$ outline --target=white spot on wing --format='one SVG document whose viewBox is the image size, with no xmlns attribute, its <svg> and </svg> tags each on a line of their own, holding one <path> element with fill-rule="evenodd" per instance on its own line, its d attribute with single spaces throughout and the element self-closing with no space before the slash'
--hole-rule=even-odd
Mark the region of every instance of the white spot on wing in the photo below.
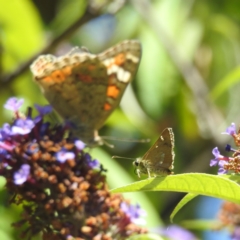
<svg viewBox="0 0 240 240">
<path fill-rule="evenodd" d="M 129 81 L 130 77 L 131 76 L 129 72 L 124 70 L 123 68 L 118 68 L 117 75 L 117 77 L 119 81 L 127 83 Z"/>
<path fill-rule="evenodd" d="M 112 58 L 108 58 L 110 59 L 105 59 L 103 62 L 106 67 L 110 66 L 114 61 L 114 59 Z"/>
<path fill-rule="evenodd" d="M 126 71 L 122 68 L 117 65 L 112 65 L 107 71 L 108 75 L 115 74 L 117 75 L 117 79 L 121 82 L 127 83 L 129 80 L 131 76 L 130 72 Z"/>
<path fill-rule="evenodd" d="M 126 58 L 131 60 L 132 62 L 137 63 L 139 62 L 139 58 L 135 56 L 130 53 L 127 53 L 126 56 Z"/>
<path fill-rule="evenodd" d="M 119 67 L 117 65 L 113 65 L 109 68 L 108 68 L 107 72 L 109 76 L 110 75 L 113 73 L 117 73 L 119 71 Z"/>
</svg>

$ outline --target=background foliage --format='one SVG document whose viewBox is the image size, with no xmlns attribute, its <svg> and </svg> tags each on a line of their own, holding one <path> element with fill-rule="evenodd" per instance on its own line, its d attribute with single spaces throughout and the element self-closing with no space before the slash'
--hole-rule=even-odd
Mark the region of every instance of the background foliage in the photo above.
<svg viewBox="0 0 240 240">
<path fill-rule="evenodd" d="M 140 39 L 143 49 L 143 55 L 137 76 L 124 95 L 120 108 L 114 112 L 100 132 L 101 136 L 114 136 L 118 138 L 137 139 L 151 139 L 151 143 L 114 142 L 115 148 L 111 149 L 105 146 L 93 150 L 94 156 L 101 161 L 108 170 L 107 174 L 111 189 L 137 180 L 131 161 L 111 159 L 112 154 L 135 158 L 143 155 L 157 138 L 165 127 L 172 127 L 175 134 L 175 173 L 199 172 L 216 174 L 217 169 L 209 169 L 209 162 L 212 157 L 211 151 L 217 144 L 223 151 L 225 142 L 229 141 L 229 137 L 220 135 L 231 122 L 239 123 L 238 104 L 240 87 L 238 83 L 240 75 L 239 63 L 240 59 L 239 1 L 173 0 L 132 0 L 127 1 L 93 0 L 89 1 L 79 0 L 56 0 L 52 1 L 42 0 L 16 0 L 8 1 L 0 0 L 0 105 L 4 104 L 7 98 L 14 96 L 25 98 L 25 106 L 47 103 L 39 89 L 32 80 L 29 65 L 39 54 L 48 53 L 59 55 L 66 53 L 74 46 L 85 46 L 94 53 L 98 53 L 118 42 L 127 39 Z M 183 196 L 183 193 L 155 192 L 125 194 L 133 203 L 138 202 L 148 213 L 147 223 L 150 228 L 168 225 L 171 212 Z M 189 203 L 176 216 L 173 222 L 180 224 L 189 219 L 214 219 L 219 204 L 218 200 L 205 197 L 198 197 Z M 8 207 L 5 200 L 6 196 L 2 186 L 0 198 L 1 203 L 0 235 L 1 239 L 18 239 L 18 234 L 10 227 L 10 223 L 18 219 L 19 207 Z M 195 230 L 200 239 L 220 239 L 218 235 L 210 236 L 201 230 L 205 227 L 189 222 L 184 226 Z M 11 116 L 1 107 L 0 123 L 8 122 Z"/>
</svg>

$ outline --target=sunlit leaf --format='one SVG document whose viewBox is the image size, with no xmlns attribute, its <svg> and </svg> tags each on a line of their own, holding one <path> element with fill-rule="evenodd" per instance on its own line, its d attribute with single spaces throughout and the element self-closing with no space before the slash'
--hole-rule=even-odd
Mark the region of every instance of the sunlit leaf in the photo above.
<svg viewBox="0 0 240 240">
<path fill-rule="evenodd" d="M 171 214 L 170 217 L 170 221 L 173 222 L 173 220 L 174 216 L 178 213 L 181 208 L 194 198 L 198 196 L 198 194 L 190 193 L 189 193 L 185 196 L 184 196 L 174 209 Z"/>
<path fill-rule="evenodd" d="M 215 220 L 212 220 L 203 219 L 199 220 L 187 220 L 181 221 L 181 226 L 188 229 L 201 230 L 207 230 L 217 228 L 215 227 L 219 225 L 219 222 Z"/>
<path fill-rule="evenodd" d="M 34 5 L 31 1 L 26 0 L 16 1 L 8 1 L 0 0 L 0 11 L 1 35 L 4 36 L 1 40 L 1 43 L 4 50 L 2 58 L 3 68 L 6 69 L 13 69 L 17 67 L 17 63 L 26 58 L 30 56 L 39 49 L 40 49 L 44 42 L 42 38 L 42 29 L 40 17 Z"/>
<path fill-rule="evenodd" d="M 51 27 L 55 34 L 60 33 L 68 27 L 74 22 L 78 19 L 82 18 L 81 17 L 84 13 L 86 9 L 87 2 L 84 0 L 80 1 L 64 1 L 60 2 L 59 9 L 58 8 L 59 11 L 56 17 L 52 23 L 51 22 Z"/>
<path fill-rule="evenodd" d="M 190 173 L 186 174 L 181 174 L 164 177 L 157 177 L 144 180 L 140 181 L 118 188 L 112 190 L 113 193 L 120 192 L 126 192 L 149 191 L 167 191 L 186 192 L 219 198 L 230 201 L 240 204 L 240 186 L 235 182 L 228 179 L 213 175 L 200 173 Z"/>
</svg>

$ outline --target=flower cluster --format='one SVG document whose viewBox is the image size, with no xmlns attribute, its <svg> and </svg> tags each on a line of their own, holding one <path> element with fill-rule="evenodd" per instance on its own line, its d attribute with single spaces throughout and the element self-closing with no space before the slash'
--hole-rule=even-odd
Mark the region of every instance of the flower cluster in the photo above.
<svg viewBox="0 0 240 240">
<path fill-rule="evenodd" d="M 227 227 L 229 228 L 232 233 L 233 231 L 231 238 L 233 240 L 240 240 L 240 205 L 235 203 L 229 202 L 224 202 L 219 212 L 218 217 L 221 222 L 221 224 L 220 228 Z"/>
<path fill-rule="evenodd" d="M 51 106 L 35 106 L 39 114 L 35 117 L 32 116 L 32 108 L 29 108 L 25 116 L 18 110 L 24 101 L 14 98 L 10 98 L 4 107 L 14 112 L 14 119 L 12 124 L 4 124 L 0 131 L 0 175 L 6 178 L 6 188 L 8 192 L 12 194 L 11 203 L 16 204 L 22 204 L 24 211 L 20 220 L 12 225 L 16 227 L 25 227 L 21 237 L 31 237 L 36 234 L 41 232 L 43 240 L 52 239 L 58 240 L 63 239 L 73 239 L 78 240 L 85 239 L 98 240 L 125 239 L 130 236 L 136 234 L 145 233 L 146 229 L 135 225 L 141 222 L 141 216 L 145 215 L 138 205 L 134 207 L 124 200 L 122 196 L 117 194 L 110 194 L 106 182 L 103 166 L 96 160 L 92 160 L 91 156 L 85 152 L 85 144 L 78 139 L 72 137 L 66 126 L 56 126 L 52 127 L 50 123 L 44 121 L 45 115 L 52 111 Z"/>
<path fill-rule="evenodd" d="M 214 148 L 212 152 L 215 158 L 210 161 L 210 166 L 219 166 L 218 174 L 235 173 L 237 174 L 240 173 L 240 128 L 237 133 L 235 123 L 232 123 L 226 130 L 223 134 L 227 134 L 233 137 L 237 149 L 232 148 L 229 144 L 227 144 L 225 150 L 233 153 L 231 157 L 228 157 L 221 155 L 217 147 Z M 220 221 L 220 225 L 217 227 L 220 229 L 227 227 L 232 233 L 231 240 L 240 240 L 240 205 L 235 203 L 229 202 L 223 202 L 222 206 L 219 212 L 218 217 Z"/>
<path fill-rule="evenodd" d="M 229 144 L 226 146 L 225 150 L 229 152 L 233 152 L 232 157 L 226 157 L 220 154 L 218 147 L 215 147 L 212 152 L 215 158 L 210 161 L 210 166 L 217 166 L 219 167 L 218 172 L 218 174 L 223 174 L 231 172 L 238 173 L 240 173 L 240 131 L 239 129 L 237 133 L 236 131 L 236 127 L 234 123 L 232 123 L 223 134 L 227 134 L 232 136 L 236 145 L 237 149 L 233 149 Z"/>
</svg>

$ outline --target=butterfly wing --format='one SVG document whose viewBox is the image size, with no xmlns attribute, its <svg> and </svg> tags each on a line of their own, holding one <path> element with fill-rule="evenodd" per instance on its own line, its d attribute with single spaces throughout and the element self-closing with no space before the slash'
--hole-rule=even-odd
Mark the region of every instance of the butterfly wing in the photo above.
<svg viewBox="0 0 240 240">
<path fill-rule="evenodd" d="M 118 105 L 125 89 L 127 85 L 133 78 L 137 70 L 140 61 L 141 53 L 141 46 L 139 42 L 135 40 L 129 40 L 121 43 L 115 46 L 98 55 L 91 54 L 83 49 L 74 48 L 71 52 L 61 57 L 57 58 L 51 55 L 47 55 L 41 56 L 32 64 L 31 69 L 34 75 L 36 81 L 40 86 L 44 95 L 57 112 L 66 120 L 69 120 L 77 130 L 79 137 L 86 142 L 91 142 L 94 138 L 94 133 L 103 125 L 107 118 Z"/>
<path fill-rule="evenodd" d="M 141 45 L 139 41 L 135 40 L 131 40 L 129 41 L 125 41 L 113 47 L 98 55 L 98 57 L 104 64 L 107 70 L 108 80 L 107 91 L 106 89 L 105 96 L 104 111 L 101 111 L 101 115 L 95 125 L 95 128 L 98 129 L 102 126 L 107 118 L 116 107 L 118 106 L 126 87 L 134 78 L 138 68 L 141 58 Z"/>
<path fill-rule="evenodd" d="M 175 155 L 173 150 L 174 146 L 174 136 L 173 132 L 171 128 L 167 128 L 165 129 L 164 129 L 160 136 L 154 144 L 146 153 L 141 159 L 142 165 L 145 169 L 145 172 L 156 174 L 156 175 L 169 174 L 173 168 L 173 164 L 174 158 Z"/>
</svg>

